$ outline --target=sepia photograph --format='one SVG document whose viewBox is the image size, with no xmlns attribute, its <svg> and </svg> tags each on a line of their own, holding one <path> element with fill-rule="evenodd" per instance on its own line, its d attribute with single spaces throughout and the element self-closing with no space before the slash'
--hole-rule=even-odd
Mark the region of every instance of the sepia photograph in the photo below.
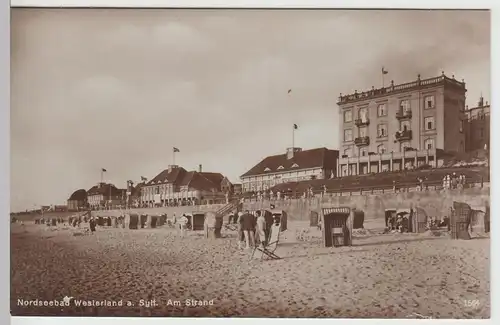
<svg viewBox="0 0 500 325">
<path fill-rule="evenodd" d="M 164 317 L 490 319 L 490 202 L 491 10 L 358 9 L 118 8 L 17 8 L 11 8 L 10 129 L 10 308 L 11 316 Z"/>
</svg>

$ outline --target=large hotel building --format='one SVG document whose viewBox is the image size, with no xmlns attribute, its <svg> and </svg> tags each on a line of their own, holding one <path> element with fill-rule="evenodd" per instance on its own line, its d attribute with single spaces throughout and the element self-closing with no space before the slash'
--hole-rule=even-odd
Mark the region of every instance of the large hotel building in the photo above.
<svg viewBox="0 0 500 325">
<path fill-rule="evenodd" d="M 426 164 L 436 167 L 442 162 L 441 154 L 445 152 L 465 152 L 464 120 L 467 120 L 465 109 L 466 88 L 464 81 L 457 81 L 454 77 L 448 78 L 444 73 L 440 76 L 428 79 L 421 79 L 419 75 L 416 81 L 397 85 L 392 80 L 390 86 L 379 89 L 373 89 L 363 92 L 340 96 L 338 101 L 340 126 L 340 150 L 336 175 L 343 176 L 409 169 Z"/>
</svg>

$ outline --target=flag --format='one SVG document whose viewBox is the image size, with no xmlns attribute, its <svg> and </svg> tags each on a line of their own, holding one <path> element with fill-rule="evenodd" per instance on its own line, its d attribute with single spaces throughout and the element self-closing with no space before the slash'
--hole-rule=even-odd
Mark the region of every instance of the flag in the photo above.
<svg viewBox="0 0 500 325">
<path fill-rule="evenodd" d="M 147 178 L 142 176 L 141 177 L 141 181 L 147 181 Z"/>
<path fill-rule="evenodd" d="M 180 150 L 178 148 L 174 147 L 173 148 L 173 152 L 175 153 L 176 152 L 180 152 Z"/>
<path fill-rule="evenodd" d="M 382 73 L 383 75 L 388 74 L 388 71 L 383 68 L 385 67 L 382 67 Z"/>
<path fill-rule="evenodd" d="M 298 125 L 297 124 L 293 124 L 293 128 L 296 129 L 298 129 Z"/>
<path fill-rule="evenodd" d="M 102 167 L 102 172 L 107 172 L 107 170 L 103 168 Z"/>
<path fill-rule="evenodd" d="M 288 91 L 288 94 L 290 94 L 292 90 L 290 88 Z"/>
</svg>

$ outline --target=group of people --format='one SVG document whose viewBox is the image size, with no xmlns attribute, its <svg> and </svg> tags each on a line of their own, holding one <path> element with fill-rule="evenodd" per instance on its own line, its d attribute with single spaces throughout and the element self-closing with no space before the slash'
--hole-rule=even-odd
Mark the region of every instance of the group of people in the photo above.
<svg viewBox="0 0 500 325">
<path fill-rule="evenodd" d="M 251 195 L 251 199 L 260 201 L 265 200 L 285 200 L 290 199 L 296 197 L 300 197 L 305 199 L 308 198 L 314 198 L 319 190 L 315 190 L 312 186 L 302 192 L 295 192 L 290 189 L 282 192 L 278 190 L 278 191 L 274 192 L 273 190 L 252 192 Z M 324 184 L 321 188 L 321 195 L 323 196 L 327 194 L 327 188 Z"/>
<path fill-rule="evenodd" d="M 254 215 L 249 212 L 249 209 L 244 212 L 240 212 L 236 215 L 231 215 L 230 222 L 238 224 L 238 245 L 239 249 L 248 249 L 257 247 L 259 245 L 264 246 L 268 243 L 272 226 L 279 224 L 279 219 L 273 217 L 271 213 L 267 212 L 263 213 L 259 209 Z"/>
<path fill-rule="evenodd" d="M 457 175 L 455 172 L 451 175 L 447 175 L 443 177 L 443 188 L 448 189 L 452 189 L 463 188 L 466 183 L 466 179 L 465 175 L 461 174 L 462 175 Z"/>
<path fill-rule="evenodd" d="M 177 218 L 175 213 L 173 214 L 172 223 L 171 221 L 172 226 L 178 229 L 182 238 L 183 236 L 184 238 L 186 231 L 189 221 L 189 220 L 184 212 L 180 218 Z"/>
</svg>

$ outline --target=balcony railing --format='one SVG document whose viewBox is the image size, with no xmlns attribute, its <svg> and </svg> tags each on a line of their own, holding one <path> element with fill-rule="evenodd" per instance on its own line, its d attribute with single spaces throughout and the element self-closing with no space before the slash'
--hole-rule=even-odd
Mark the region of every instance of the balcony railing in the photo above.
<svg viewBox="0 0 500 325">
<path fill-rule="evenodd" d="M 407 130 L 403 131 L 399 131 L 395 133 L 396 140 L 401 141 L 408 141 L 412 139 L 412 130 Z"/>
<path fill-rule="evenodd" d="M 412 117 L 412 111 L 407 111 L 399 110 L 396 114 L 396 118 L 399 119 L 411 119 Z"/>
<path fill-rule="evenodd" d="M 365 118 L 367 119 L 359 119 L 359 118 L 355 120 L 355 125 L 359 127 L 362 126 L 369 125 L 370 122 L 369 119 Z"/>
<path fill-rule="evenodd" d="M 365 137 L 359 137 L 355 138 L 355 145 L 360 146 L 368 146 L 370 143 L 370 138 L 367 136 L 363 136 Z"/>
</svg>

